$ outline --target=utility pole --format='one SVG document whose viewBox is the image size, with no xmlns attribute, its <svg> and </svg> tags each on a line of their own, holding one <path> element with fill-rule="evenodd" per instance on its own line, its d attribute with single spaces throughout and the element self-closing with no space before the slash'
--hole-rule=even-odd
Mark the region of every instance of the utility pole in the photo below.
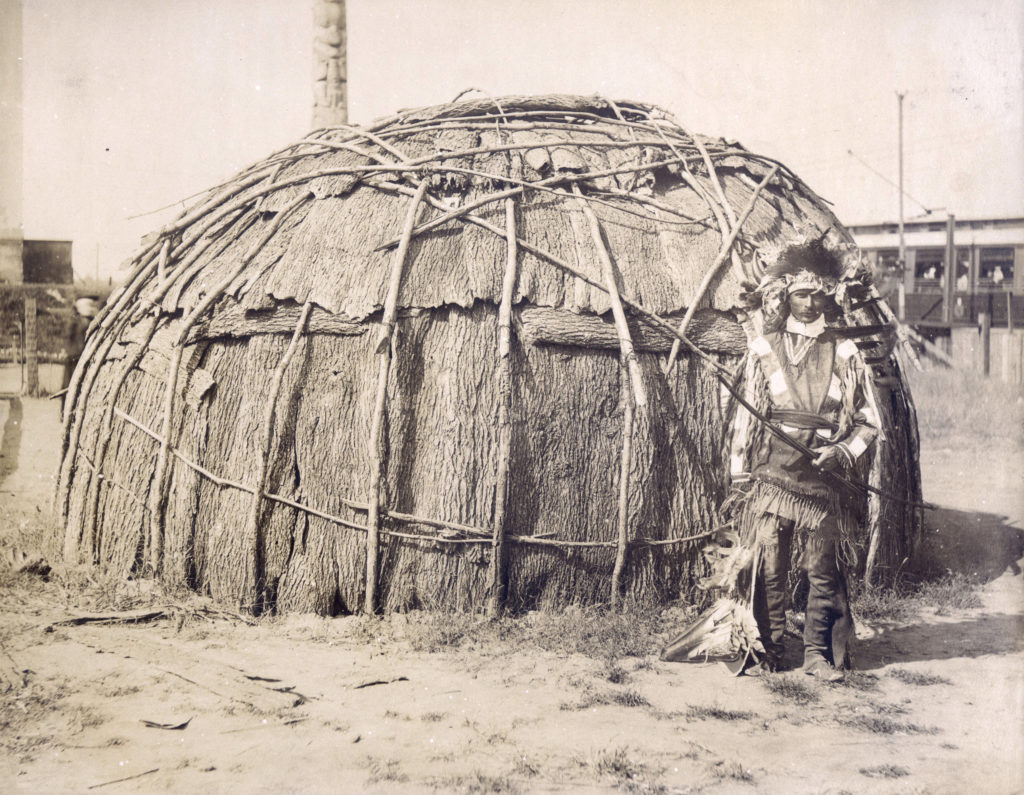
<svg viewBox="0 0 1024 795">
<path fill-rule="evenodd" d="M 903 101 L 905 93 L 897 92 L 898 104 L 898 177 L 899 209 L 898 232 L 898 247 L 899 280 L 898 287 L 898 309 L 897 316 L 901 323 L 905 320 L 905 285 L 907 276 L 906 271 L 906 253 L 904 233 L 904 176 L 903 153 Z"/>
<path fill-rule="evenodd" d="M 314 33 L 313 50 L 313 127 L 317 129 L 347 124 L 347 50 L 346 5 L 345 0 L 313 0 Z"/>
<path fill-rule="evenodd" d="M 955 216 L 950 212 L 947 217 L 947 228 L 944 273 L 943 298 L 943 322 L 951 326 L 953 319 L 953 308 L 956 284 L 958 266 L 956 254 L 954 235 L 955 225 Z"/>
</svg>

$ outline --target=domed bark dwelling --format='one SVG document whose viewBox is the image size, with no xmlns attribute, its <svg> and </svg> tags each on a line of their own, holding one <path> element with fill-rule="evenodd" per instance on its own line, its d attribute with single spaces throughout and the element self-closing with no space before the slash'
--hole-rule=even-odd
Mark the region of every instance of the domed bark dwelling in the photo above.
<svg viewBox="0 0 1024 795">
<path fill-rule="evenodd" d="M 67 396 L 57 504 L 65 519 L 65 558 L 133 576 L 155 576 L 254 612 L 500 608 L 519 610 L 570 604 L 645 602 L 689 598 L 708 567 L 701 555 L 727 487 L 719 393 L 746 348 L 736 306 L 780 250 L 793 242 L 822 237 L 857 272 L 856 246 L 822 200 L 782 165 L 723 140 L 693 135 L 657 107 L 588 97 L 555 96 L 473 100 L 401 113 L 371 126 L 320 129 L 219 186 L 143 244 L 124 283 L 97 319 Z M 860 567 L 883 579 L 909 553 L 919 532 L 917 438 L 913 407 L 894 354 L 892 316 L 868 289 L 845 321 L 872 366 L 875 398 L 885 425 L 866 481 L 894 496 L 866 495 Z"/>
</svg>

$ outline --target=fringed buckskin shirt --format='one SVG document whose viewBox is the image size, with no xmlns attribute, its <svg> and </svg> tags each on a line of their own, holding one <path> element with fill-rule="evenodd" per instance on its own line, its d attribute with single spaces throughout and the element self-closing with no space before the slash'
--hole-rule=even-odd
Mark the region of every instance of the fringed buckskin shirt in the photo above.
<svg viewBox="0 0 1024 795">
<path fill-rule="evenodd" d="M 850 469 L 864 454 L 878 432 L 879 420 L 866 383 L 866 368 L 855 342 L 840 338 L 819 319 L 806 325 L 790 317 L 784 330 L 752 336 L 748 343 L 748 356 L 744 366 L 745 398 L 789 435 L 814 451 L 831 444 L 838 445 Z M 733 484 L 754 481 L 747 505 L 748 515 L 771 514 L 795 521 L 798 527 L 814 530 L 827 515 L 841 513 L 836 480 L 814 468 L 808 458 L 762 428 L 742 406 L 737 406 L 731 443 L 730 467 Z"/>
</svg>

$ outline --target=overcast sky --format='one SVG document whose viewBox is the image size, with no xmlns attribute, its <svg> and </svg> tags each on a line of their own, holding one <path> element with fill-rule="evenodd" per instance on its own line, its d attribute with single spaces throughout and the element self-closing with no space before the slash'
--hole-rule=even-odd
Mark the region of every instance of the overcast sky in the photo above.
<svg viewBox="0 0 1024 795">
<path fill-rule="evenodd" d="M 1024 214 L 1024 0 L 503 0 L 348 0 L 350 120 L 363 124 L 400 108 L 446 102 L 470 86 L 492 93 L 593 93 L 663 105 L 694 131 L 737 139 L 749 149 L 781 159 L 830 201 L 846 223 L 896 219 L 897 208 L 897 91 L 904 91 L 905 213 L 911 218 L 926 208 L 963 217 Z M 306 133 L 311 127 L 312 0 L 23 0 L 24 128 L 24 226 L 26 237 L 74 239 L 75 269 L 86 275 L 112 273 L 143 235 L 168 220 L 170 214 L 150 212 L 200 191 Z"/>
</svg>

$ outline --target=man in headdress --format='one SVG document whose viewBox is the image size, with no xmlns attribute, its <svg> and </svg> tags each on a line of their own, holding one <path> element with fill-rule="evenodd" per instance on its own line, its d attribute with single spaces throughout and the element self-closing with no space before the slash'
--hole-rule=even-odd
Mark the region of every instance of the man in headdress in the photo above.
<svg viewBox="0 0 1024 795">
<path fill-rule="evenodd" d="M 759 285 L 762 325 L 759 334 L 748 327 L 748 357 L 744 364 L 744 396 L 786 434 L 813 452 L 812 459 L 767 431 L 741 406 L 737 407 L 730 452 L 732 483 L 744 493 L 734 514 L 741 545 L 753 550 L 753 612 L 765 655 L 751 673 L 778 670 L 782 664 L 783 636 L 786 624 L 787 582 L 794 539 L 803 547 L 802 565 L 807 571 L 809 586 L 804 628 L 804 671 L 829 681 L 842 677 L 839 671 L 849 666 L 848 644 L 854 634 L 843 567 L 854 559 L 857 509 L 840 475 L 852 470 L 875 438 L 879 425 L 865 379 L 865 364 L 854 342 L 840 337 L 825 323 L 826 309 L 838 310 L 834 297 L 842 270 L 838 257 L 817 241 L 787 248 Z"/>
</svg>

